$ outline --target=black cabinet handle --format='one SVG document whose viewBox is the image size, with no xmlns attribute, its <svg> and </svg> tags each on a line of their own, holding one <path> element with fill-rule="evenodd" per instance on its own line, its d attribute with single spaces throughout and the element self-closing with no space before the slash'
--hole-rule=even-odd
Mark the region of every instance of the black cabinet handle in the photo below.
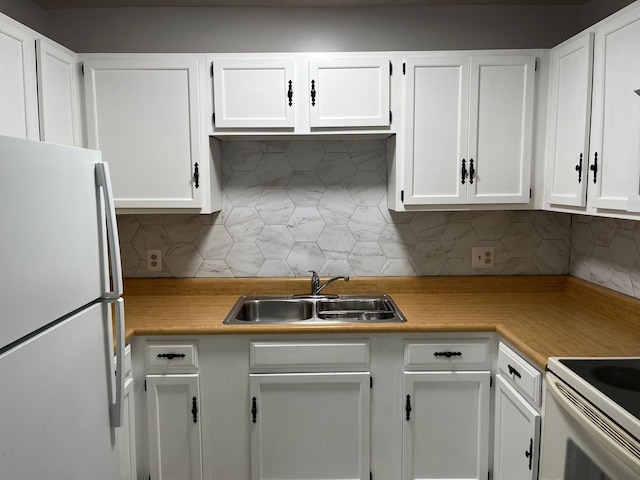
<svg viewBox="0 0 640 480">
<path fill-rule="evenodd" d="M 519 371 L 512 366 L 513 365 L 508 364 L 508 368 L 509 374 L 512 374 L 519 378 L 521 378 L 521 375 Z"/>
<path fill-rule="evenodd" d="M 580 152 L 579 160 L 579 164 L 575 166 L 575 169 L 578 173 L 578 183 L 581 183 L 582 177 L 583 158 L 583 154 L 581 153 Z"/>
<path fill-rule="evenodd" d="M 474 183 L 474 177 L 475 173 L 474 164 L 474 160 L 470 158 L 469 180 L 469 183 L 472 184 Z"/>
<path fill-rule="evenodd" d="M 194 165 L 194 177 L 195 187 L 196 189 L 199 188 L 199 167 L 197 161 Z"/>
<path fill-rule="evenodd" d="M 293 93 L 292 85 L 292 81 L 290 79 L 288 82 L 288 91 L 287 95 L 288 99 L 288 104 L 291 108 L 292 105 Z"/>
<path fill-rule="evenodd" d="M 411 403 L 411 397 L 410 395 L 406 395 L 406 401 L 405 408 L 406 416 L 406 420 L 409 421 L 411 417 L 411 410 L 412 412 Z"/>
<path fill-rule="evenodd" d="M 597 151 L 594 155 L 594 163 L 589 167 L 590 169 L 593 173 L 593 183 L 595 184 L 597 181 L 598 161 L 598 156 Z"/>
<path fill-rule="evenodd" d="M 442 351 L 444 352 L 434 352 L 434 357 L 439 357 L 443 356 L 447 358 L 456 357 L 458 357 L 462 355 L 462 353 L 458 351 L 456 352 L 446 351 Z"/>
<path fill-rule="evenodd" d="M 464 185 L 466 182 L 467 173 L 466 164 L 466 159 L 462 159 L 461 179 L 461 183 Z"/>
<path fill-rule="evenodd" d="M 533 448 L 533 438 L 531 438 L 530 441 L 529 450 L 525 451 L 525 455 L 528 459 L 528 467 L 531 472 L 532 468 Z"/>
<path fill-rule="evenodd" d="M 161 354 L 157 354 L 157 358 L 167 358 L 168 360 L 172 360 L 176 358 L 184 358 L 186 354 L 182 353 L 159 353 Z"/>
<path fill-rule="evenodd" d="M 252 399 L 252 406 L 251 410 L 252 418 L 252 422 L 255 424 L 257 421 L 257 401 L 255 395 Z"/>
<path fill-rule="evenodd" d="M 194 396 L 192 399 L 192 407 L 191 411 L 193 418 L 193 423 L 197 423 L 198 417 L 198 413 L 197 398 Z"/>
<path fill-rule="evenodd" d="M 316 102 L 316 95 L 315 80 L 311 80 L 311 102 L 312 106 L 315 106 Z"/>
</svg>

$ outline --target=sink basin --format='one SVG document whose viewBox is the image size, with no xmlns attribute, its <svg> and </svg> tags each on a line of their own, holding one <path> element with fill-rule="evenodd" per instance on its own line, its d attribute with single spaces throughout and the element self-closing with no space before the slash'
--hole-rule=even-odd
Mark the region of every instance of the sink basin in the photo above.
<svg viewBox="0 0 640 480">
<path fill-rule="evenodd" d="M 313 317 L 313 303 L 305 300 L 283 299 L 264 299 L 254 298 L 243 301 L 234 317 L 237 323 L 247 322 L 254 323 L 285 323 L 293 321 L 299 321 L 308 320 Z"/>
<path fill-rule="evenodd" d="M 392 320 L 396 315 L 396 310 L 389 300 L 384 298 L 352 298 L 350 299 L 340 299 L 328 301 L 319 301 L 317 304 L 317 315 L 320 319 L 329 320 L 336 320 L 354 322 L 364 322 L 387 321 Z"/>
<path fill-rule="evenodd" d="M 406 320 L 389 295 L 360 295 L 322 296 L 300 295 L 298 296 L 244 296 L 240 297 L 224 321 L 225 324 L 272 324 L 315 323 L 319 324 L 332 323 L 366 323 L 389 322 L 405 322 Z"/>
</svg>

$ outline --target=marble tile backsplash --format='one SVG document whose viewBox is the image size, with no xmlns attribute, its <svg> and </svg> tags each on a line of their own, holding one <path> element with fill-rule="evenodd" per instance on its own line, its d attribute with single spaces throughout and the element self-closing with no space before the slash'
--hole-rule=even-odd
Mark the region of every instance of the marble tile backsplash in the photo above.
<svg viewBox="0 0 640 480">
<path fill-rule="evenodd" d="M 635 221 L 575 215 L 572 224 L 570 266 L 569 274 L 625 294 L 640 298 L 640 222 Z"/>
<path fill-rule="evenodd" d="M 386 209 L 386 141 L 377 140 L 226 141 L 222 143 L 223 210 L 213 215 L 118 215 L 125 277 L 169 276 L 174 277 L 227 277 L 306 276 L 311 268 L 323 275 L 379 276 L 456 275 L 560 274 L 569 272 L 571 215 L 551 212 L 531 211 L 433 212 L 397 213 Z M 495 252 L 495 268 L 477 271 L 471 267 L 471 246 L 492 245 Z M 163 254 L 162 272 L 147 272 L 146 249 L 160 249 Z"/>
</svg>

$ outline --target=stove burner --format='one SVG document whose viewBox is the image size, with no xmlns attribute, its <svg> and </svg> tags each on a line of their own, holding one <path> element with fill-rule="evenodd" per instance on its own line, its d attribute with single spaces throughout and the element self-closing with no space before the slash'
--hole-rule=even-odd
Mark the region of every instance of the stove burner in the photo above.
<svg viewBox="0 0 640 480">
<path fill-rule="evenodd" d="M 640 392 L 640 369 L 631 367 L 615 366 L 599 366 L 591 369 L 591 374 L 598 380 L 605 384 L 626 390 Z"/>
</svg>

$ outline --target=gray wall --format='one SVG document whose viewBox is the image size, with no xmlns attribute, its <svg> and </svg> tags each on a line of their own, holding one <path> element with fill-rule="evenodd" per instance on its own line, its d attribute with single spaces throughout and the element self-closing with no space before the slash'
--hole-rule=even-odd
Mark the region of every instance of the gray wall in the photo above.
<svg viewBox="0 0 640 480">
<path fill-rule="evenodd" d="M 39 6 L 28 0 L 0 0 L 0 12 L 37 31 L 46 35 L 47 33 L 47 12 Z"/>
<path fill-rule="evenodd" d="M 371 7 L 327 8 L 249 8 L 245 7 L 213 8 L 202 7 L 180 8 L 111 8 L 44 10 L 29 0 L 0 0 L 0 11 L 46 35 L 77 52 L 224 52 L 432 50 L 511 48 L 545 48 L 554 46 L 581 30 L 629 4 L 632 0 L 590 0 L 584 5 L 507 6 L 503 5 Z"/>
<path fill-rule="evenodd" d="M 235 52 L 432 50 L 453 49 L 536 48 L 552 47 L 578 31 L 579 6 L 516 6 L 411 7 L 295 8 L 143 8 L 77 9 L 49 11 L 49 32 L 54 39 L 78 52 Z"/>
</svg>

